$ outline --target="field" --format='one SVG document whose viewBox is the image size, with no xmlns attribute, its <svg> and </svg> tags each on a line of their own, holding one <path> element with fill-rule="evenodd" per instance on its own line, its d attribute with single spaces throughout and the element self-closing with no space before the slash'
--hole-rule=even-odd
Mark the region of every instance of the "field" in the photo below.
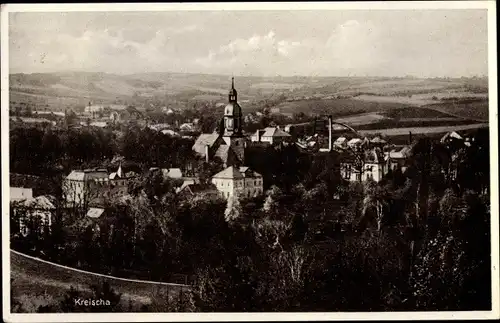
<svg viewBox="0 0 500 323">
<path fill-rule="evenodd" d="M 380 134 L 386 136 L 401 136 L 409 134 L 410 132 L 413 134 L 432 134 L 445 133 L 451 131 L 472 130 L 470 129 L 487 128 L 489 123 L 475 123 L 477 124 L 463 125 L 437 126 L 433 127 L 414 127 L 394 128 L 384 129 L 362 130 L 358 131 L 363 135 L 373 135 Z"/>
<path fill-rule="evenodd" d="M 25 299 L 30 299 L 37 296 L 49 295 L 49 297 L 56 300 L 61 299 L 71 286 L 83 292 L 88 292 L 91 285 L 100 284 L 105 281 L 117 292 L 122 293 L 121 301 L 128 307 L 130 302 L 134 307 L 139 308 L 141 305 L 150 303 L 152 297 L 159 297 L 167 295 L 172 297 L 178 294 L 180 290 L 188 288 L 184 285 L 160 283 L 149 283 L 125 280 L 117 278 L 104 277 L 96 274 L 76 270 L 42 261 L 11 251 L 11 278 L 13 281 L 11 286 L 14 297 L 20 297 L 25 294 Z"/>
<path fill-rule="evenodd" d="M 331 115 L 335 117 L 341 117 L 355 114 L 375 112 L 383 111 L 388 109 L 405 107 L 405 105 L 398 103 L 385 103 L 362 101 L 351 99 L 313 99 L 309 100 L 301 100 L 282 103 L 276 106 L 282 114 L 289 115 L 301 112 L 312 114 L 324 114 Z"/>
<path fill-rule="evenodd" d="M 463 125 L 488 121 L 488 83 L 486 78 L 434 79 L 358 77 L 236 77 L 235 83 L 244 113 L 260 111 L 266 106 L 273 112 L 290 116 L 297 113 L 331 115 L 339 121 L 364 130 L 387 128 Z M 103 73 L 74 73 L 34 74 L 10 74 L 10 109 L 30 107 L 34 110 L 63 111 L 67 108 L 81 109 L 91 101 L 96 104 L 130 104 L 140 107 L 151 103 L 158 108 L 168 105 L 181 109 L 200 102 L 224 103 L 227 99 L 226 95 L 230 85 L 230 76 L 220 75 L 170 73 L 145 73 L 129 75 L 119 75 Z M 267 104 L 274 101 L 274 105 Z"/>
<path fill-rule="evenodd" d="M 440 111 L 445 112 L 449 114 L 454 115 L 472 120 L 483 121 L 489 121 L 489 109 L 488 100 L 478 100 L 480 101 L 468 102 L 444 102 L 427 106 L 427 108 L 431 108 Z"/>
</svg>

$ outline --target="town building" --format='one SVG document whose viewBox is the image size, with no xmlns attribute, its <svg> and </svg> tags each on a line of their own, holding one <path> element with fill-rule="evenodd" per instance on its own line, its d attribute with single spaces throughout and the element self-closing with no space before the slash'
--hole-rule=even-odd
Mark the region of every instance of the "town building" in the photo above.
<svg viewBox="0 0 500 323">
<path fill-rule="evenodd" d="M 259 174 L 247 167 L 237 167 L 231 166 L 212 176 L 211 182 L 216 186 L 217 190 L 221 192 L 223 197 L 228 198 L 234 196 L 244 198 L 255 197 L 263 193 L 263 178 L 261 174 Z"/>
<path fill-rule="evenodd" d="M 370 180 L 378 182 L 387 174 L 387 167 L 383 153 L 380 148 L 373 148 L 371 149 L 367 149 L 359 152 L 347 151 L 343 153 L 342 152 L 340 165 L 341 169 L 341 175 L 343 179 L 353 182 L 358 182 Z"/>
<path fill-rule="evenodd" d="M 388 168 L 393 171 L 397 169 L 402 170 L 400 171 L 405 172 L 409 166 L 410 157 L 411 157 L 412 150 L 410 146 L 404 146 L 400 147 L 394 148 L 387 152 L 386 151 L 386 156 Z"/>
<path fill-rule="evenodd" d="M 98 188 L 108 181 L 108 174 L 106 169 L 87 169 L 83 170 L 73 170 L 63 181 L 62 189 L 67 202 L 77 205 L 81 205 L 89 203 L 90 201 L 98 196 Z"/>
<path fill-rule="evenodd" d="M 279 144 L 284 142 L 288 142 L 291 140 L 292 136 L 278 127 L 268 127 L 266 128 L 257 130 L 251 137 L 251 142 L 262 142 L 272 144 L 270 145 Z"/>
<path fill-rule="evenodd" d="M 198 155 L 204 158 L 208 161 L 214 158 L 220 158 L 226 167 L 233 166 L 239 166 L 244 165 L 245 159 L 245 149 L 247 140 L 243 133 L 242 124 L 242 110 L 237 100 L 237 92 L 234 86 L 234 77 L 232 80 L 232 86 L 229 92 L 228 99 L 228 103 L 224 109 L 224 116 L 218 128 L 212 134 L 200 134 L 192 148 Z"/>
<path fill-rule="evenodd" d="M 63 191 L 67 202 L 75 205 L 86 206 L 92 204 L 100 204 L 107 199 L 120 196 L 127 194 L 129 182 L 138 175 L 133 172 L 124 172 L 120 164 L 116 172 L 109 174 L 106 169 L 86 169 L 82 171 L 78 170 L 73 171 L 63 180 Z"/>
<path fill-rule="evenodd" d="M 11 204 L 11 209 L 12 215 L 19 218 L 19 233 L 24 236 L 28 235 L 32 229 L 35 229 L 42 233 L 46 230 L 50 230 L 52 223 L 52 217 L 55 211 L 54 200 L 53 196 L 45 196 L 41 196 L 33 197 L 22 200 L 12 201 Z"/>
</svg>

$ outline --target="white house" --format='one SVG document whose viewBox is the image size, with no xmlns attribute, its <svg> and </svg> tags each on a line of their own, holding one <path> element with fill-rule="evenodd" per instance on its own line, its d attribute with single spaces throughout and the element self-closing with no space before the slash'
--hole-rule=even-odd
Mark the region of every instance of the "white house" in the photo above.
<svg viewBox="0 0 500 323">
<path fill-rule="evenodd" d="M 364 168 L 362 176 L 362 180 L 365 181 L 370 179 L 376 181 L 374 182 L 379 182 L 384 177 L 387 172 L 387 169 L 383 154 L 381 150 L 377 148 L 373 149 L 367 150 L 366 149 L 364 159 Z"/>
<path fill-rule="evenodd" d="M 251 142 L 266 142 L 272 144 L 278 144 L 282 142 L 290 140 L 292 136 L 288 133 L 282 130 L 278 127 L 268 127 L 266 128 L 257 130 L 251 137 Z"/>
<path fill-rule="evenodd" d="M 387 174 L 387 167 L 384 156 L 381 149 L 376 148 L 366 150 L 358 155 L 350 151 L 346 152 L 342 155 L 341 166 L 341 176 L 346 180 L 354 182 L 366 181 L 370 179 L 378 182 Z"/>
<path fill-rule="evenodd" d="M 103 183 L 108 181 L 108 174 L 106 169 L 86 169 L 84 170 L 73 170 L 63 181 L 63 191 L 67 201 L 76 204 L 80 204 L 88 202 L 95 191 L 98 185 L 102 185 Z"/>
<path fill-rule="evenodd" d="M 222 194 L 225 198 L 229 198 L 230 196 L 234 196 L 246 198 L 251 197 L 255 197 L 263 193 L 263 176 L 245 166 L 241 167 L 235 167 L 231 166 L 213 176 L 211 181 Z"/>
</svg>

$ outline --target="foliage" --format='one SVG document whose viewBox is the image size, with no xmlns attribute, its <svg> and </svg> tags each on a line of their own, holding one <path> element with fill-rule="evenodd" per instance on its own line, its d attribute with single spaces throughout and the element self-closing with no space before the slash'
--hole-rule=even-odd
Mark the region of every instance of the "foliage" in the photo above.
<svg viewBox="0 0 500 323">
<path fill-rule="evenodd" d="M 396 171 L 380 182 L 346 183 L 340 178 L 337 156 L 305 158 L 291 148 L 271 149 L 266 162 L 273 161 L 265 172 L 271 183 L 262 197 L 247 200 L 195 197 L 181 200 L 174 193 L 179 184 L 152 171 L 130 185 L 128 202 L 111 201 L 99 219 L 73 218 L 69 226 L 64 219 L 72 215 L 58 209 L 57 226 L 45 235 L 38 231 L 39 225 L 33 218 L 32 235 L 11 239 L 16 248 L 51 255 L 57 262 L 114 274 L 133 274 L 138 278 L 171 281 L 177 272 L 190 277 L 191 290 L 175 301 L 168 295 L 157 295 L 146 311 L 276 311 L 445 310 L 488 309 L 491 305 L 490 293 L 489 206 L 489 174 L 487 170 L 473 170 L 474 179 L 464 170 L 473 167 L 486 167 L 483 161 L 475 161 L 472 155 L 487 153 L 487 138 L 478 134 L 473 146 L 460 148 L 458 156 L 441 144 L 427 139 L 420 140 L 413 148 L 412 164 L 406 172 Z M 101 286 L 90 293 L 118 299 L 109 287 Z M 221 165 L 199 163 L 198 168 L 213 171 Z M 459 169 L 456 177 L 448 176 L 454 167 Z M 129 155 L 145 163 L 147 158 Z M 131 131 L 127 136 L 131 138 L 137 135 Z M 78 292 L 70 291 L 68 299 Z M 256 158 L 252 161 L 264 168 Z M 12 228 L 19 219 L 13 218 Z"/>
</svg>

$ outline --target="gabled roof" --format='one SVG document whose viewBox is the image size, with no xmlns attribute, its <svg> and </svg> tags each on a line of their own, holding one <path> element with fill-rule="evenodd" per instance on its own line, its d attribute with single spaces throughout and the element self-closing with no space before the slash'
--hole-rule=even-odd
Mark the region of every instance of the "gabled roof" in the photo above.
<svg viewBox="0 0 500 323">
<path fill-rule="evenodd" d="M 238 168 L 231 166 L 214 175 L 212 178 L 223 179 L 241 179 L 244 177 L 243 176 L 239 170 Z"/>
<path fill-rule="evenodd" d="M 205 155 L 205 151 L 207 144 L 211 149 L 217 141 L 218 138 L 219 140 L 220 135 L 216 133 L 211 133 L 213 134 L 201 134 L 197 139 L 192 148 L 194 151 L 203 156 Z"/>
<path fill-rule="evenodd" d="M 459 133 L 455 131 L 452 131 L 447 133 L 441 138 L 441 142 L 443 142 L 449 139 L 454 139 L 463 140 L 463 138 Z"/>
<path fill-rule="evenodd" d="M 246 166 L 242 166 L 238 168 L 240 169 L 239 170 L 242 175 L 247 178 L 257 178 L 262 177 L 262 175 L 254 171 L 248 167 Z"/>
<path fill-rule="evenodd" d="M 67 180 L 78 181 L 82 181 L 96 179 L 101 179 L 108 178 L 108 174 L 107 174 L 106 170 L 102 169 L 94 170 L 89 169 L 87 170 L 75 170 L 70 173 L 66 178 Z"/>
<path fill-rule="evenodd" d="M 218 148 L 214 155 L 214 157 L 218 157 L 225 163 L 231 163 L 235 161 L 237 161 L 242 162 L 235 151 L 233 150 L 231 146 L 224 144 Z"/>
<path fill-rule="evenodd" d="M 266 131 L 261 135 L 264 137 L 291 137 L 291 135 L 285 132 L 279 128 L 277 127 L 268 127 L 264 129 Z"/>
<path fill-rule="evenodd" d="M 389 158 L 396 159 L 406 158 L 410 155 L 411 151 L 411 147 L 407 146 L 402 147 L 396 148 L 389 152 Z"/>
<path fill-rule="evenodd" d="M 248 167 L 244 166 L 238 168 L 231 166 L 218 173 L 211 178 L 220 179 L 242 179 L 246 177 L 247 178 L 254 178 L 262 177 L 262 175 L 252 170 Z"/>
<path fill-rule="evenodd" d="M 100 208 L 89 208 L 88 212 L 86 214 L 87 217 L 94 218 L 98 218 L 104 213 L 104 209 Z"/>
</svg>

